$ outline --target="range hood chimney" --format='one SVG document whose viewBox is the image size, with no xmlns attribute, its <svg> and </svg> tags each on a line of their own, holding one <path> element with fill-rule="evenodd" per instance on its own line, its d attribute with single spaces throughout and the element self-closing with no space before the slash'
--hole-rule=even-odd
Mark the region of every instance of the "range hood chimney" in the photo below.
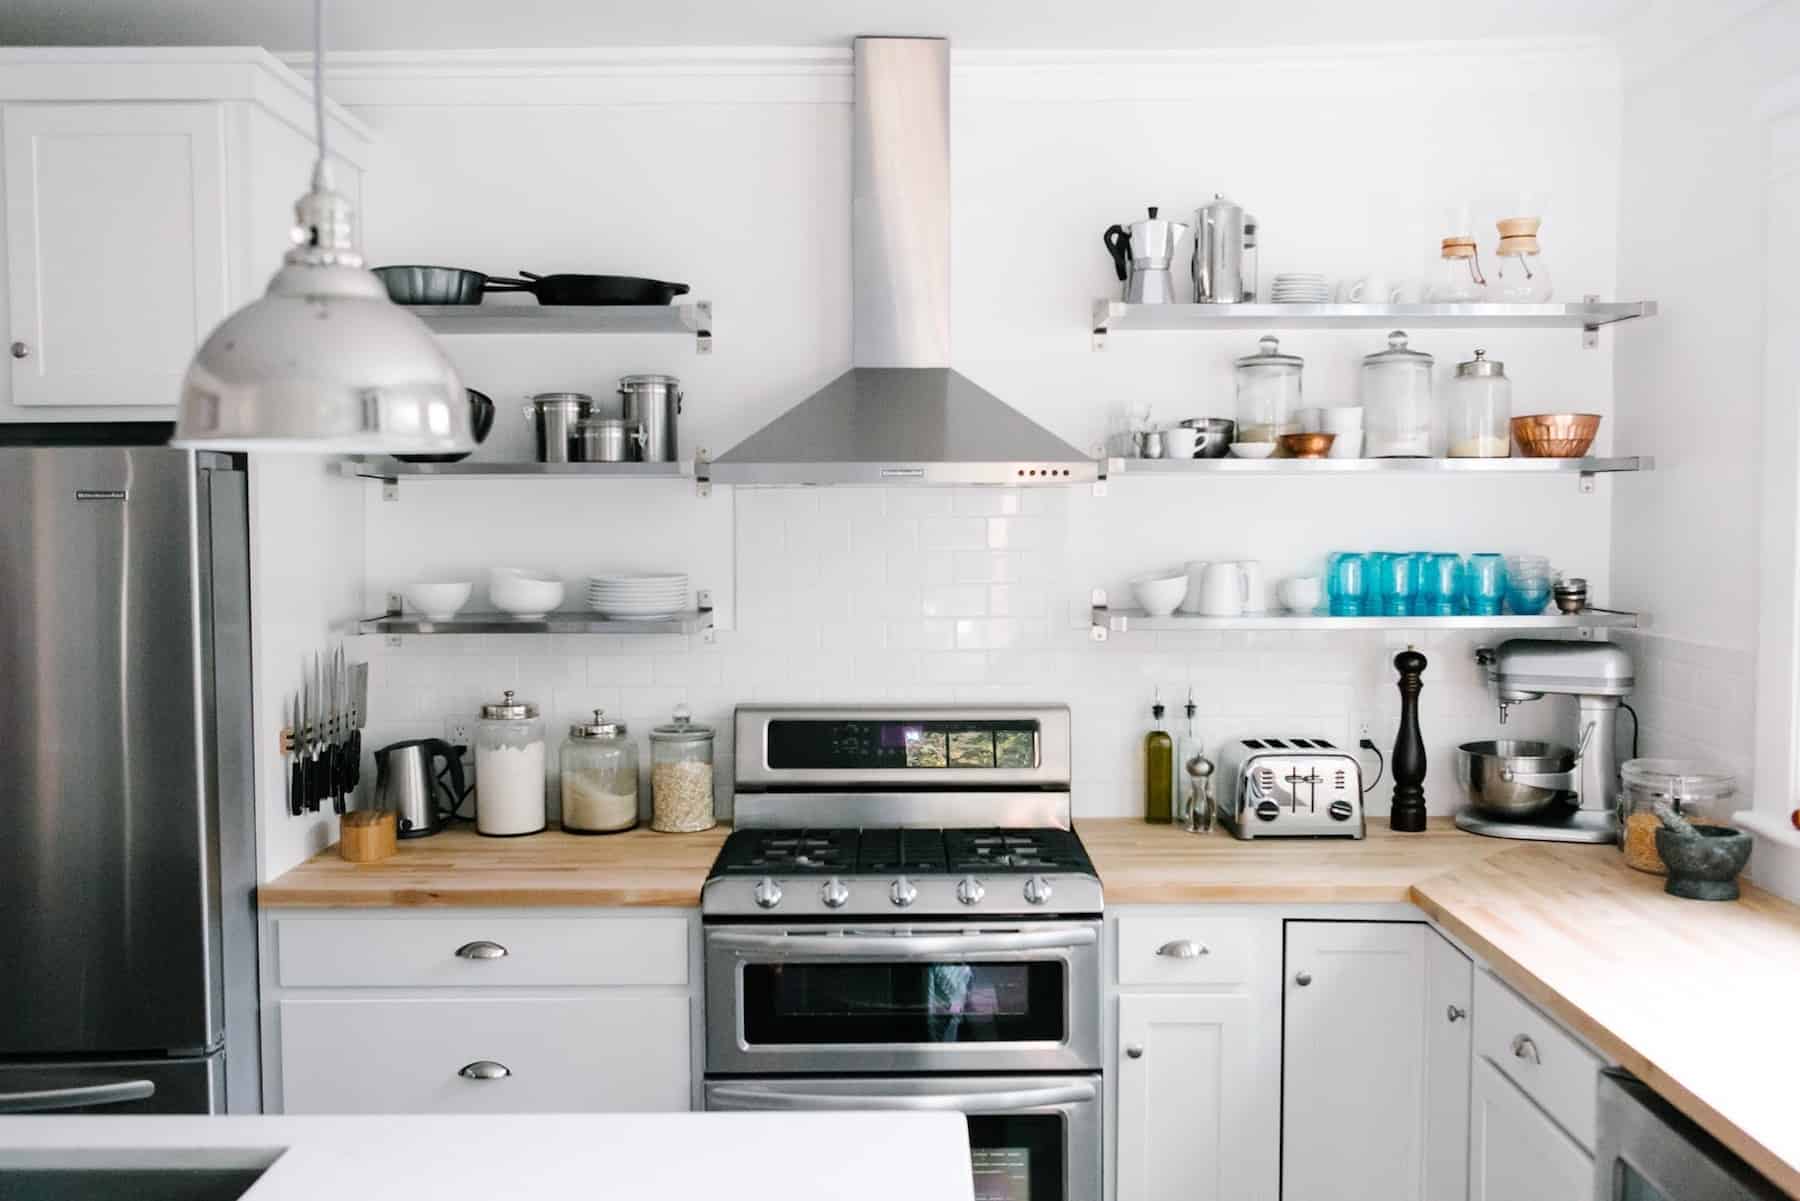
<svg viewBox="0 0 1800 1201">
<path fill-rule="evenodd" d="M 1097 479 L 1098 463 L 950 367 L 949 43 L 946 39 L 861 37 L 854 40 L 853 210 L 853 368 L 721 456 L 710 467 L 714 482 L 748 485 L 925 483 L 936 484 L 1064 484 Z"/>
</svg>

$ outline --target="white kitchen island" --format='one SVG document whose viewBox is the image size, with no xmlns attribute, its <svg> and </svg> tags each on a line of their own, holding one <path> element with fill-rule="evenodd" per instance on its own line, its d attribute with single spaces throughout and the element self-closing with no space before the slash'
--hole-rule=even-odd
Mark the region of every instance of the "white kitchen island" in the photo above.
<svg viewBox="0 0 1800 1201">
<path fill-rule="evenodd" d="M 376 1201 L 518 1201 L 602 1198 L 689 1201 L 973 1201 L 967 1124 L 960 1113 L 749 1113 L 328 1117 L 39 1116 L 0 1118 L 0 1197 L 181 1198 L 191 1201 Z"/>
</svg>

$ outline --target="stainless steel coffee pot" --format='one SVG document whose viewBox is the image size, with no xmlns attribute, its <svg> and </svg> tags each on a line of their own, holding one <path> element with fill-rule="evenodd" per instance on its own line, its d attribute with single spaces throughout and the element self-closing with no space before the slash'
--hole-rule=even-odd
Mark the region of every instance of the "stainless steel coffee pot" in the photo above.
<svg viewBox="0 0 1800 1201">
<path fill-rule="evenodd" d="M 1183 223 L 1157 218 L 1158 208 L 1151 205 L 1146 219 L 1128 225 L 1112 225 L 1103 233 L 1103 242 L 1113 259 L 1118 279 L 1123 282 L 1123 300 L 1128 303 L 1170 303 L 1174 301 L 1171 267 L 1178 241 L 1190 228 Z"/>
<path fill-rule="evenodd" d="M 1246 215 L 1244 209 L 1220 194 L 1215 194 L 1214 200 L 1196 211 L 1192 271 L 1196 303 L 1238 303 L 1244 299 L 1246 290 L 1244 272 Z"/>
</svg>

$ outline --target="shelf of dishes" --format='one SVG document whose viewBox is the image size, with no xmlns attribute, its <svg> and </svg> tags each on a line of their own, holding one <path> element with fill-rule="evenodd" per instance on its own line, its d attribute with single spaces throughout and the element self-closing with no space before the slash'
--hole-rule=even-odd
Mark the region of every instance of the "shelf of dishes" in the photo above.
<svg viewBox="0 0 1800 1201">
<path fill-rule="evenodd" d="M 347 475 L 389 482 L 408 479 L 561 477 L 565 478 L 630 479 L 708 478 L 708 461 L 703 456 L 691 461 L 644 462 L 560 462 L 514 461 L 405 462 L 384 456 L 353 456 L 342 461 L 341 471 Z"/>
<path fill-rule="evenodd" d="M 560 634 L 620 634 L 631 635 L 674 634 L 710 634 L 714 625 L 713 612 L 705 592 L 701 594 L 702 605 L 694 610 L 651 620 L 608 618 L 593 612 L 554 612 L 538 617 L 524 617 L 498 612 L 467 612 L 439 620 L 422 615 L 391 612 L 358 622 L 359 634 L 403 635 Z"/>
<path fill-rule="evenodd" d="M 1335 617 L 1321 614 L 1268 613 L 1221 617 L 1182 613 L 1152 616 L 1139 609 L 1109 607 L 1105 592 L 1095 592 L 1091 615 L 1091 638 L 1104 642 L 1110 632 L 1297 631 L 1386 631 L 1399 630 L 1540 631 L 1636 628 L 1644 622 L 1640 614 L 1591 608 L 1575 614 L 1549 613 L 1532 615 L 1382 616 Z"/>
<path fill-rule="evenodd" d="M 697 353 L 711 353 L 713 318 L 711 302 L 700 301 L 655 305 L 579 305 L 513 304 L 405 305 L 433 331 L 442 334 L 685 334 L 695 336 Z"/>
<path fill-rule="evenodd" d="M 1449 328 L 1578 328 L 1591 335 L 1604 325 L 1655 315 L 1659 307 L 1655 301 L 1554 303 L 1429 303 L 1407 304 L 1322 303 L 1132 303 L 1104 298 L 1094 303 L 1092 329 L 1095 349 L 1103 348 L 1106 336 L 1112 332 L 1238 330 L 1250 328 L 1348 329 L 1382 327 Z"/>
<path fill-rule="evenodd" d="M 582 589 L 587 609 L 575 612 L 561 609 L 569 589 L 558 573 L 526 568 L 500 567 L 488 569 L 486 590 L 491 609 L 464 612 L 475 582 L 467 579 L 420 580 L 389 596 L 384 614 L 359 622 L 358 632 L 376 634 L 703 634 L 710 642 L 714 616 L 709 591 L 690 592 L 687 574 L 680 572 L 605 574 L 588 577 Z"/>
<path fill-rule="evenodd" d="M 1652 469 L 1655 460 L 1646 456 L 1562 458 L 1535 458 L 1516 456 L 1497 458 L 1369 458 L 1347 459 L 1317 458 L 1215 458 L 1155 459 L 1112 457 L 1103 462 L 1106 476 L 1125 474 L 1295 476 L 1330 474 L 1376 475 L 1590 475 L 1602 473 L 1646 471 Z"/>
</svg>

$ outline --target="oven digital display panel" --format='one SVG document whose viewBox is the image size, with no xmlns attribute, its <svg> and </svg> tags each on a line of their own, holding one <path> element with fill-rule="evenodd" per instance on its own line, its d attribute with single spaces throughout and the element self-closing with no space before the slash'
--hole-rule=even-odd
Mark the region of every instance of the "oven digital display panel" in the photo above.
<svg viewBox="0 0 1800 1201">
<path fill-rule="evenodd" d="M 771 769 L 793 770 L 942 769 L 1026 769 L 1038 766 L 1040 727 L 1036 721 L 886 721 L 777 719 L 767 726 L 767 766 Z"/>
</svg>

